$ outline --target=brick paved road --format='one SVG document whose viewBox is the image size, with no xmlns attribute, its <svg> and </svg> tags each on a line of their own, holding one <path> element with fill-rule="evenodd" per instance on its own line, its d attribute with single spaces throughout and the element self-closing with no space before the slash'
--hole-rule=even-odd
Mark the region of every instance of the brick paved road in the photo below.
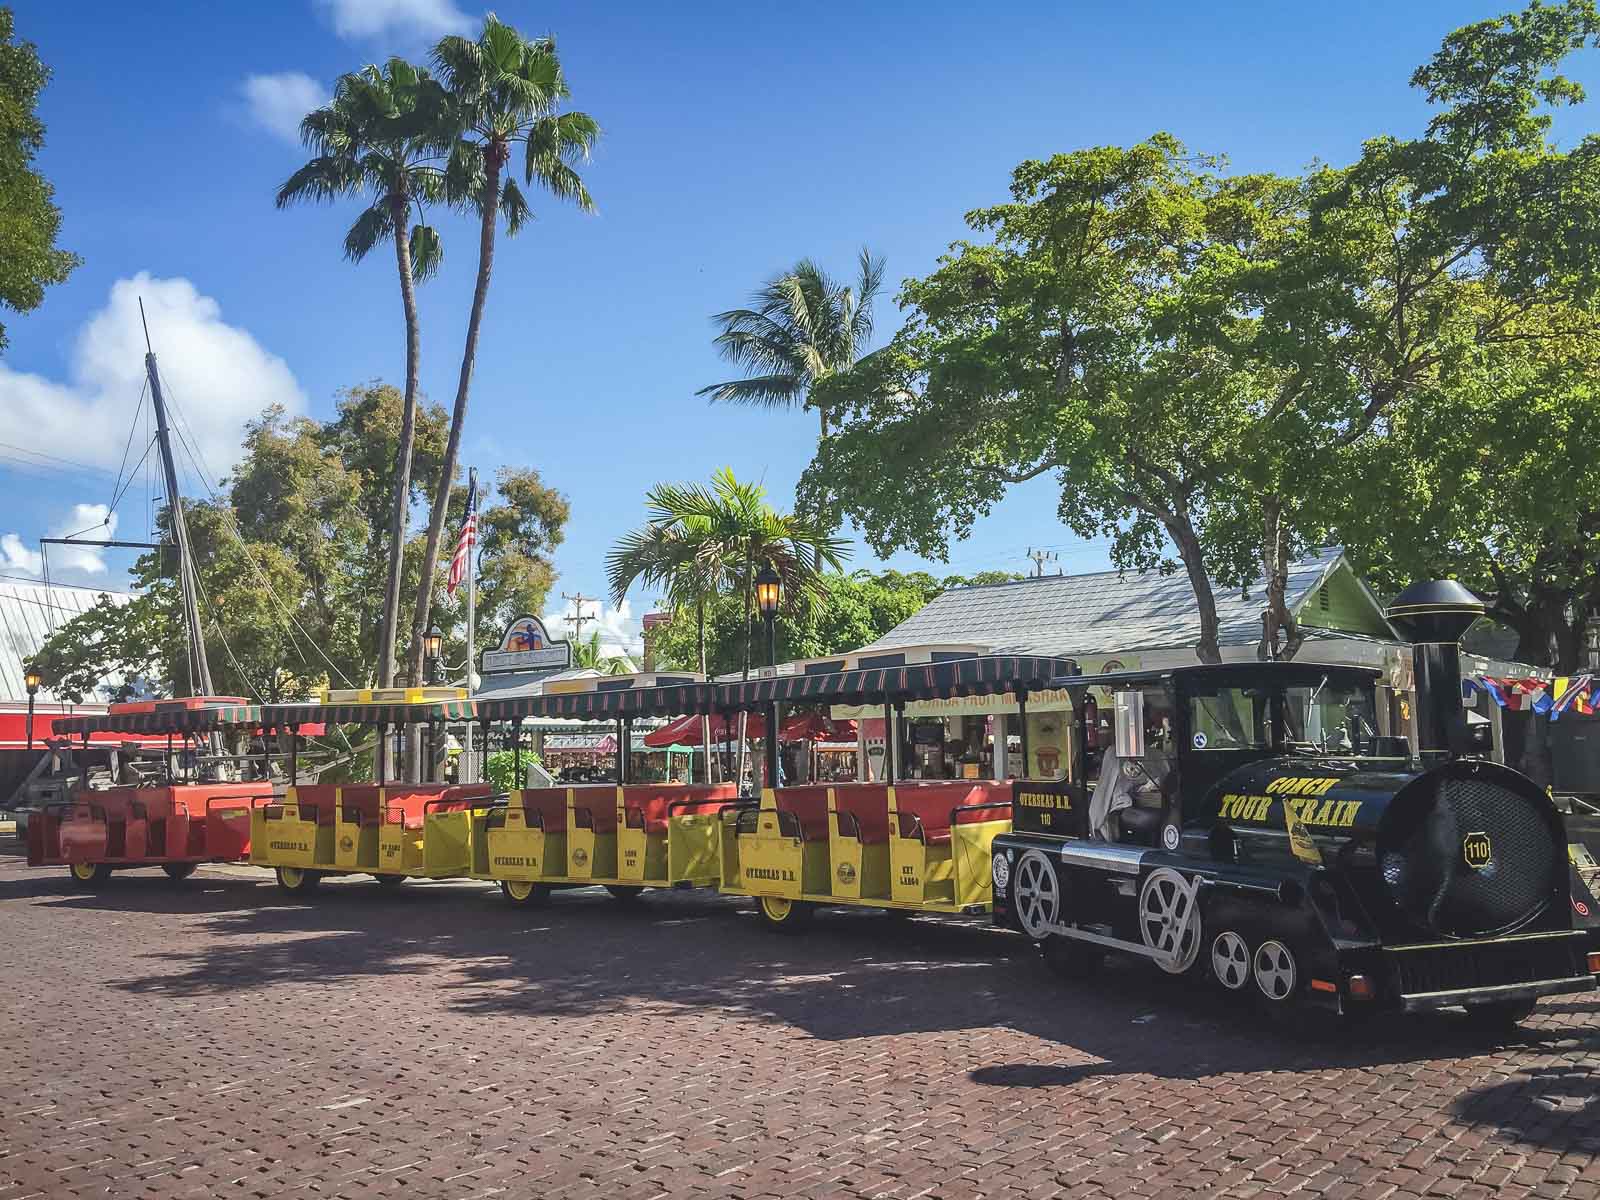
<svg viewBox="0 0 1600 1200">
<path fill-rule="evenodd" d="M 9 1036 L 0 1122 L 0 1197 L 527 1197 L 1002 1196 L 1304 1193 L 1331 1196 L 1600 1196 L 1600 1002 L 1546 1001 L 1528 1032 L 1495 1044 L 1439 1019 L 1407 1023 L 1378 1038 L 1306 1043 L 1258 1027 L 1216 995 L 1197 1000 L 1142 967 L 1113 969 L 1093 991 L 1059 986 L 1017 941 L 981 927 L 852 913 L 823 918 L 806 939 L 775 938 L 737 903 L 685 892 L 653 898 L 631 912 L 600 894 L 566 893 L 542 911 L 514 910 L 483 884 L 408 885 L 393 894 L 364 881 L 328 884 L 313 903 L 289 902 L 249 868 L 207 868 L 182 886 L 148 873 L 119 875 L 98 895 L 72 892 L 62 871 L 37 874 L 0 857 L 0 1017 Z"/>
</svg>

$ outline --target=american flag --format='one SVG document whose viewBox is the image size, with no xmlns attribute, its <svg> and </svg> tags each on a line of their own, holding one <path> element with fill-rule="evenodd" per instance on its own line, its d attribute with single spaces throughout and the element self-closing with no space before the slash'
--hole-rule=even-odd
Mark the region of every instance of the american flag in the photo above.
<svg viewBox="0 0 1600 1200">
<path fill-rule="evenodd" d="M 469 484 L 466 501 L 466 510 L 462 529 L 450 565 L 447 583 L 447 592 L 452 598 L 465 578 L 469 567 L 472 549 L 476 542 L 478 498 L 475 469 L 469 472 Z"/>
</svg>

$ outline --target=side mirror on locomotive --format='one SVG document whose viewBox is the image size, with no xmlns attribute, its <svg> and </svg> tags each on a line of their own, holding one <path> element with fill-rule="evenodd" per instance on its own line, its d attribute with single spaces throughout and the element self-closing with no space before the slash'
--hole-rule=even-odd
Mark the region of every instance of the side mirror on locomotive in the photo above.
<svg viewBox="0 0 1600 1200">
<path fill-rule="evenodd" d="M 1464 1007 L 1476 1022 L 1501 1026 L 1526 1016 L 1540 996 L 1594 990 L 1600 969 L 1600 903 L 1571 864 L 1566 829 L 1551 799 L 1525 775 L 1488 760 L 1470 735 L 1462 698 L 1459 640 L 1484 608 L 1458 583 L 1441 581 L 1408 587 L 1388 611 L 1393 624 L 1414 643 L 1417 749 L 1377 727 L 1377 670 L 1296 662 L 1222 664 L 1059 680 L 1056 685 L 1083 699 L 1096 687 L 1113 698 L 1113 738 L 1096 783 L 1085 781 L 1081 718 L 1074 775 L 1060 784 L 1017 783 L 1013 833 L 994 841 L 995 919 L 1034 938 L 1064 975 L 1084 975 L 1114 949 L 1147 958 L 1170 974 L 1203 977 L 1274 1008 L 1305 1004 L 1335 1011 Z"/>
</svg>

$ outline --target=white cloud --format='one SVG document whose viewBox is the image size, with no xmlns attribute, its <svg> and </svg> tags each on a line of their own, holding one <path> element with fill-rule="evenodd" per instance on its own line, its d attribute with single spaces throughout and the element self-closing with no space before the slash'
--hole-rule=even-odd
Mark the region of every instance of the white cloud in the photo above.
<svg viewBox="0 0 1600 1200">
<path fill-rule="evenodd" d="M 587 601 L 582 605 L 583 625 L 583 640 L 587 641 L 598 627 L 603 652 L 612 655 L 626 654 L 636 659 L 642 654 L 642 620 L 632 612 L 631 604 L 625 599 L 619 607 L 611 607 L 600 601 Z M 573 604 L 566 603 L 551 608 L 545 613 L 543 620 L 552 637 L 572 639 L 573 625 L 568 622 L 573 613 Z"/>
<path fill-rule="evenodd" d="M 304 73 L 291 71 L 272 74 L 254 74 L 247 76 L 240 87 L 251 120 L 270 134 L 293 145 L 300 145 L 299 124 L 309 112 L 327 103 L 330 97 L 326 88 Z"/>
<path fill-rule="evenodd" d="M 187 278 L 158 279 L 144 272 L 113 284 L 106 304 L 81 329 L 70 353 L 67 383 L 13 370 L 0 360 L 0 442 L 117 471 L 145 385 L 145 345 L 138 304 L 141 296 L 174 424 L 194 444 L 213 489 L 240 455 L 243 424 L 274 403 L 295 415 L 306 410 L 306 400 L 285 361 L 263 349 L 247 331 L 223 322 L 217 301 L 201 294 Z M 182 474 L 194 474 L 181 440 L 175 437 L 174 452 Z"/>
<path fill-rule="evenodd" d="M 117 514 L 110 513 L 106 504 L 79 504 L 74 506 L 70 514 L 54 523 L 47 532 L 48 537 L 81 537 L 93 540 L 114 540 L 118 519 Z M 58 573 L 92 576 L 104 574 L 107 569 L 103 550 L 95 547 L 73 547 L 55 546 L 50 549 L 49 562 L 53 578 Z M 45 560 L 44 552 L 30 548 L 17 533 L 0 534 L 0 567 L 9 572 L 42 577 Z"/>
<path fill-rule="evenodd" d="M 338 34 L 346 38 L 373 38 L 392 33 L 404 36 L 438 37 L 448 33 L 463 33 L 470 30 L 472 23 L 470 18 L 449 0 L 319 0 L 328 13 Z"/>
</svg>

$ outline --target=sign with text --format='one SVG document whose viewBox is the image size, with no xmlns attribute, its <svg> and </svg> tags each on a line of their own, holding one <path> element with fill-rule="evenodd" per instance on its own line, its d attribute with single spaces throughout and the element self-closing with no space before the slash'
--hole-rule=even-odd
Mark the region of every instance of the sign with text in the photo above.
<svg viewBox="0 0 1600 1200">
<path fill-rule="evenodd" d="M 481 656 L 480 673 L 484 675 L 533 671 L 546 672 L 570 668 L 572 659 L 570 643 L 550 638 L 542 621 L 536 616 L 522 615 L 511 622 L 498 648 L 484 651 Z"/>
</svg>

